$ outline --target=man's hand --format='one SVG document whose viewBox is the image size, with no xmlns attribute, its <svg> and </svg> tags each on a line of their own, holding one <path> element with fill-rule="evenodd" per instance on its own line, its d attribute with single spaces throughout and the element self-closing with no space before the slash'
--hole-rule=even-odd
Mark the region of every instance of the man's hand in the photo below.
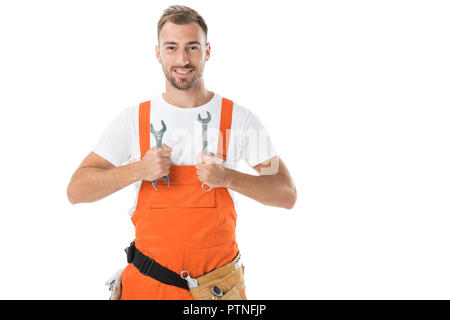
<svg viewBox="0 0 450 320">
<path fill-rule="evenodd" d="M 140 161 L 140 172 L 141 180 L 145 180 L 152 181 L 161 177 L 168 175 L 171 163 L 171 155 L 172 149 L 164 143 L 162 149 L 157 150 L 155 146 L 148 150 L 148 151 Z"/>
<path fill-rule="evenodd" d="M 168 174 L 171 162 L 170 158 L 172 150 L 170 147 L 164 144 L 162 150 L 157 150 L 155 146 L 147 152 L 141 160 L 117 167 L 92 151 L 83 161 L 73 175 L 67 189 L 67 194 L 69 201 L 73 204 L 85 202 L 93 202 L 101 199 L 133 183 L 143 180 L 147 180 L 152 181 Z"/>
<path fill-rule="evenodd" d="M 122 291 L 122 275 L 124 268 L 121 268 L 105 282 L 105 285 L 109 287 L 110 293 L 110 300 L 119 300 L 121 299 Z"/>
<path fill-rule="evenodd" d="M 294 207 L 297 197 L 296 189 L 293 181 L 286 167 L 281 159 L 277 155 L 270 159 L 253 167 L 258 174 L 257 176 L 240 172 L 229 168 L 225 168 L 221 159 L 214 156 L 213 154 L 209 156 L 203 156 L 200 154 L 196 159 L 196 163 L 197 173 L 201 181 L 212 187 L 225 187 L 257 201 L 265 205 L 280 207 L 290 209 Z"/>
<path fill-rule="evenodd" d="M 217 157 L 215 154 L 211 153 L 208 156 L 201 153 L 196 156 L 195 161 L 196 172 L 198 176 L 200 181 L 212 187 L 227 187 L 229 181 L 228 170 L 223 164 L 223 160 Z"/>
</svg>

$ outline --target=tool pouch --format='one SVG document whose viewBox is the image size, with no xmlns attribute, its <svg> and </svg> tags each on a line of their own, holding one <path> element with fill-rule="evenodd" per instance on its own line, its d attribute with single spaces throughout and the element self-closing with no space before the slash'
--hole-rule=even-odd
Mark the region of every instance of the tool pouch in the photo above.
<svg viewBox="0 0 450 320">
<path fill-rule="evenodd" d="M 189 288 L 194 300 L 247 300 L 245 295 L 244 274 L 244 267 L 240 258 L 240 253 L 231 262 L 197 278 L 194 279 L 197 280 L 198 286 L 193 288 L 189 283 Z"/>
</svg>

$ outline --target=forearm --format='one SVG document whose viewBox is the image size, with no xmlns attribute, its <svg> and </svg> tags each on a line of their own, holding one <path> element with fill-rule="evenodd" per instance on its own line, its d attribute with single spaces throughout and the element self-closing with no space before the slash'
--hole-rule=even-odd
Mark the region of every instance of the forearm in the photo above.
<svg viewBox="0 0 450 320">
<path fill-rule="evenodd" d="M 232 190 L 238 192 L 263 204 L 266 205 L 290 209 L 294 206 L 297 196 L 295 187 L 290 179 L 286 176 L 277 174 L 273 175 L 264 175 L 256 176 L 244 173 L 227 168 L 227 187 Z"/>
<path fill-rule="evenodd" d="M 137 181 L 141 180 L 138 174 L 139 170 L 138 171 L 139 162 L 135 162 L 127 165 L 109 169 L 105 169 L 94 167 L 88 167 L 80 168 L 73 176 L 67 189 L 67 193 L 69 200 L 72 204 L 97 201 Z"/>
</svg>

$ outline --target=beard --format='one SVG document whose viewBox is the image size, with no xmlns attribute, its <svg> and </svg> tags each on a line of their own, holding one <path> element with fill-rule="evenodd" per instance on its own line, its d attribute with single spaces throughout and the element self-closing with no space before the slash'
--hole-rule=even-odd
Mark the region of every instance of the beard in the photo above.
<svg viewBox="0 0 450 320">
<path fill-rule="evenodd" d="M 171 83 L 171 85 L 177 89 L 182 90 L 188 90 L 195 86 L 195 85 L 202 76 L 202 72 L 194 72 L 198 69 L 194 67 L 193 66 L 189 64 L 185 66 L 182 67 L 185 68 L 190 68 L 194 69 L 191 71 L 195 74 L 189 79 L 190 78 L 176 78 L 176 77 L 172 75 L 172 71 L 168 70 L 163 66 L 163 71 L 167 80 Z M 170 69 L 174 70 L 176 68 L 174 67 Z"/>
</svg>

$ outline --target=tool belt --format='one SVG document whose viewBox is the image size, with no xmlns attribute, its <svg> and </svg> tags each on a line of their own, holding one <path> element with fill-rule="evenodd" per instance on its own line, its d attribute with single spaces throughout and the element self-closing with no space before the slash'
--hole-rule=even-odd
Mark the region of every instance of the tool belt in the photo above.
<svg viewBox="0 0 450 320">
<path fill-rule="evenodd" d="M 246 300 L 244 280 L 244 267 L 239 253 L 232 261 L 201 276 L 197 278 L 191 278 L 188 271 L 183 271 L 179 274 L 161 265 L 151 258 L 145 255 L 138 250 L 132 241 L 129 247 L 125 249 L 128 263 L 133 263 L 136 268 L 143 274 L 168 285 L 179 287 L 190 291 L 194 300 Z"/>
</svg>

